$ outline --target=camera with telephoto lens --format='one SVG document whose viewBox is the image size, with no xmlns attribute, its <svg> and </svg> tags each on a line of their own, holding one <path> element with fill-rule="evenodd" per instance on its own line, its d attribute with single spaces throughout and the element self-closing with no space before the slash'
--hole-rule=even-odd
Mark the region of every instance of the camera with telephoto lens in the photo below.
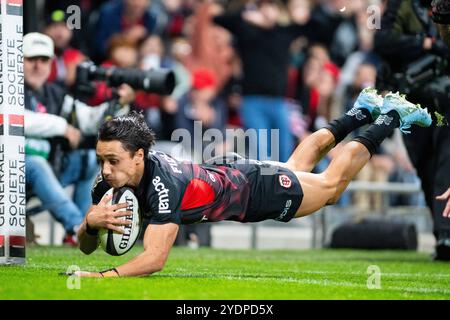
<svg viewBox="0 0 450 320">
<path fill-rule="evenodd" d="M 97 66 L 92 62 L 86 61 L 77 65 L 77 70 L 75 86 L 76 95 L 86 97 L 92 96 L 95 91 L 94 81 L 105 81 L 108 87 L 116 88 L 123 84 L 127 84 L 135 90 L 141 90 L 151 93 L 163 95 L 168 95 L 172 93 L 175 85 L 175 77 L 173 71 L 166 69 L 157 69 L 146 71 L 135 69 L 129 69 L 113 67 L 106 68 Z"/>
<path fill-rule="evenodd" d="M 449 72 L 449 65 L 448 60 L 435 55 L 426 55 L 410 63 L 400 72 L 393 72 L 388 64 L 383 64 L 379 71 L 377 79 L 377 86 L 383 90 L 398 91 L 407 94 L 417 90 L 425 91 L 431 87 L 435 88 L 437 83 L 441 83 L 439 79 L 446 76 Z"/>
</svg>

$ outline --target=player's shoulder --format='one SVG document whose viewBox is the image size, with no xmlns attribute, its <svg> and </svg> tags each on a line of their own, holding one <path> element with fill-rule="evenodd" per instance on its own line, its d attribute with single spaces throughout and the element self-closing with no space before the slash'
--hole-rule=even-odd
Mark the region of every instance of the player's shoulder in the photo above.
<svg viewBox="0 0 450 320">
<path fill-rule="evenodd" d="M 150 188 L 149 192 L 156 191 L 158 194 L 162 189 L 167 189 L 171 190 L 175 193 L 182 189 L 184 183 L 188 180 L 191 175 L 191 171 L 187 169 L 187 165 L 165 153 L 160 151 L 152 151 L 149 152 L 147 160 L 151 168 L 145 171 L 146 173 L 146 180 Z"/>
<path fill-rule="evenodd" d="M 149 167 L 146 170 L 146 181 L 145 183 L 147 195 L 146 203 L 152 214 L 152 223 L 165 223 L 169 222 L 180 223 L 179 210 L 182 198 L 187 185 L 193 176 L 193 165 L 189 162 L 179 160 L 163 152 L 155 150 L 151 150 L 148 155 L 147 159 Z"/>
<path fill-rule="evenodd" d="M 148 159 L 153 162 L 155 169 L 165 172 L 169 175 L 174 177 L 181 176 L 187 173 L 189 173 L 189 169 L 191 164 L 190 162 L 186 161 L 179 160 L 164 152 L 156 150 L 150 150 L 148 154 Z"/>
</svg>

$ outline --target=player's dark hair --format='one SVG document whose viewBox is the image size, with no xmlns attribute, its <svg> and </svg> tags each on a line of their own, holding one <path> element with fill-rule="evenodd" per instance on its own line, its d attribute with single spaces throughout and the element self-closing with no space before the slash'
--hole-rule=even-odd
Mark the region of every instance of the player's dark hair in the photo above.
<svg viewBox="0 0 450 320">
<path fill-rule="evenodd" d="M 117 140 L 121 142 L 125 150 L 126 150 L 133 154 L 141 148 L 144 150 L 144 154 L 146 155 L 155 142 L 155 133 L 148 127 L 142 114 L 135 111 L 133 111 L 126 115 L 114 118 L 103 123 L 99 129 L 97 140 L 100 141 L 110 141 Z"/>
</svg>

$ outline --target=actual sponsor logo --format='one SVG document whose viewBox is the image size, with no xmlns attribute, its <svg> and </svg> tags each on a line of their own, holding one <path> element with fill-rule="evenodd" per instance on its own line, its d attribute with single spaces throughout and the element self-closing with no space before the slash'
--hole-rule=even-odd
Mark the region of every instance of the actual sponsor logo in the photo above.
<svg viewBox="0 0 450 320">
<path fill-rule="evenodd" d="M 161 178 L 157 175 L 152 181 L 155 191 L 158 192 L 159 203 L 158 207 L 159 213 L 168 213 L 170 214 L 171 212 L 169 204 L 169 191 L 161 181 Z"/>
<path fill-rule="evenodd" d="M 286 188 L 290 188 L 292 184 L 292 182 L 290 178 L 286 175 L 280 175 L 279 178 L 279 182 L 282 187 Z"/>
</svg>

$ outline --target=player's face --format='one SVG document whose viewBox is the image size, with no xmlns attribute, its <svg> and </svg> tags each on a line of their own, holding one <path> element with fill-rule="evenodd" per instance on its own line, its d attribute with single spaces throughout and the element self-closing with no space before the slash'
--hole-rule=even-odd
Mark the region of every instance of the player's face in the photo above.
<svg viewBox="0 0 450 320">
<path fill-rule="evenodd" d="M 139 183 L 143 175 L 144 169 L 144 154 L 143 149 L 139 149 L 133 156 L 130 152 L 124 149 L 120 141 L 98 141 L 96 149 L 98 161 L 101 167 L 103 177 L 111 187 L 116 188 L 127 186 L 136 187 Z"/>
</svg>

